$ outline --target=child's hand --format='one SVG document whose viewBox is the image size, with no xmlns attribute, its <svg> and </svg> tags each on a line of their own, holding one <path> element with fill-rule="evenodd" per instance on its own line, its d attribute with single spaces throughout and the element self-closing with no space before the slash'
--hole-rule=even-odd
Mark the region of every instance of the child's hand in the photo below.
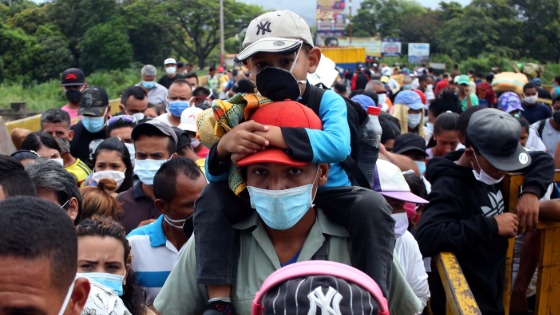
<svg viewBox="0 0 560 315">
<path fill-rule="evenodd" d="M 268 131 L 269 127 L 252 121 L 248 121 L 240 124 L 225 134 L 219 141 L 217 149 L 217 153 L 220 158 L 224 158 L 232 154 L 245 154 L 243 155 L 254 153 L 258 150 L 262 150 L 269 145 L 269 141 L 255 132 L 264 132 Z"/>
<path fill-rule="evenodd" d="M 265 126 L 269 128 L 266 132 L 258 131 L 255 132 L 256 135 L 261 136 L 267 139 L 268 140 L 270 145 L 281 149 L 289 149 L 282 134 L 281 128 L 276 126 Z"/>
</svg>

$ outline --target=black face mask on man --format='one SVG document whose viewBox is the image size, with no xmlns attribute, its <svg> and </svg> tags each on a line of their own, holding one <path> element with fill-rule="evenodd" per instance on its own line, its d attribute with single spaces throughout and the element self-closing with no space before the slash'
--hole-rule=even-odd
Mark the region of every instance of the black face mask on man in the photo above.
<svg viewBox="0 0 560 315">
<path fill-rule="evenodd" d="M 558 111 L 556 111 L 554 112 L 552 117 L 555 122 L 560 125 L 560 110 Z"/>
<path fill-rule="evenodd" d="M 256 85 L 257 89 L 261 95 L 275 101 L 293 100 L 295 101 L 300 97 L 301 93 L 297 79 L 293 75 L 292 73 L 284 69 L 273 67 L 267 67 L 259 72 L 256 76 Z"/>
<path fill-rule="evenodd" d="M 82 92 L 78 90 L 74 89 L 70 89 L 65 92 L 67 98 L 70 103 L 75 104 L 79 104 L 81 100 L 82 94 Z"/>
</svg>

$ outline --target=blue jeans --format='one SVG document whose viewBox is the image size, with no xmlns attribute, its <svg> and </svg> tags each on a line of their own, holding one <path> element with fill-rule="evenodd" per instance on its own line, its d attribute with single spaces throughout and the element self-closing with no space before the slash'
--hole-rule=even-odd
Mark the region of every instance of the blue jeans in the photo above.
<svg viewBox="0 0 560 315">
<path fill-rule="evenodd" d="M 333 221 L 345 227 L 351 236 L 351 254 L 354 267 L 358 268 L 374 279 L 381 289 L 386 297 L 389 285 L 393 251 L 395 242 L 394 231 L 394 221 L 390 215 L 391 209 L 382 196 L 377 192 L 359 187 L 341 187 L 337 188 L 320 188 L 314 202 Z M 209 183 L 195 203 L 194 228 L 196 247 L 197 269 L 197 279 L 200 284 L 211 285 L 235 285 L 236 282 L 239 252 L 239 238 L 236 231 L 232 228 L 232 224 L 248 217 L 252 212 L 247 196 L 237 197 L 231 191 L 225 183 Z"/>
</svg>

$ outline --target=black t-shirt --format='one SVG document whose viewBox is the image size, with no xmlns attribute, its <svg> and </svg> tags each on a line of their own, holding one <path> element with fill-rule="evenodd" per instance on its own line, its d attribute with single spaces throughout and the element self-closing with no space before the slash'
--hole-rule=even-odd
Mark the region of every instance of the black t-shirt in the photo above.
<svg viewBox="0 0 560 315">
<path fill-rule="evenodd" d="M 164 75 L 159 79 L 158 83 L 168 89 L 172 83 L 174 81 L 178 79 L 184 79 L 183 75 L 177 74 L 172 78 L 170 78 L 166 75 Z"/>
<path fill-rule="evenodd" d="M 93 170 L 93 154 L 98 145 L 106 138 L 106 133 L 105 128 L 97 133 L 91 133 L 85 129 L 81 121 L 71 127 L 74 132 L 74 136 L 70 144 L 70 151 L 73 156 L 80 159 L 85 163 Z"/>
</svg>

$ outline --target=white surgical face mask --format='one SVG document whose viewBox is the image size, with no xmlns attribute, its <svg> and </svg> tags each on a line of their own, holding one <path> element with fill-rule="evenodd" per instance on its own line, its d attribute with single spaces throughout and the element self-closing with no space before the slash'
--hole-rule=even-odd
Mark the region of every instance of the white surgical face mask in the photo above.
<svg viewBox="0 0 560 315">
<path fill-rule="evenodd" d="M 532 95 L 534 96 L 524 96 L 524 100 L 529 104 L 535 104 L 537 101 L 538 96 L 536 95 Z"/>
<path fill-rule="evenodd" d="M 185 222 L 187 219 L 173 219 L 168 216 L 169 215 L 164 215 L 164 220 L 171 226 L 178 229 L 183 229 L 183 226 Z"/>
<path fill-rule="evenodd" d="M 55 161 L 61 165 L 64 166 L 63 159 L 61 158 L 57 158 L 53 159 L 50 159 L 54 161 Z"/>
<path fill-rule="evenodd" d="M 68 291 L 61 307 L 58 313 L 58 315 L 63 315 L 65 312 L 69 302 L 72 295 L 75 283 L 75 279 L 74 279 L 68 290 Z"/>
<path fill-rule="evenodd" d="M 474 156 L 480 170 L 480 173 L 476 172 L 473 165 L 471 160 L 471 165 L 473 166 L 473 170 L 472 171 L 476 180 L 481 182 L 487 185 L 494 185 L 499 183 L 503 180 L 504 176 L 501 177 L 497 179 L 489 175 L 481 168 L 475 153 L 473 153 Z"/>
<path fill-rule="evenodd" d="M 176 71 L 176 67 L 167 67 L 166 69 L 166 73 L 170 75 L 175 73 Z"/>
<path fill-rule="evenodd" d="M 135 149 L 134 144 L 128 143 L 124 143 L 124 144 L 127 149 L 129 153 L 131 162 L 134 167 L 135 164 Z"/>
<path fill-rule="evenodd" d="M 417 114 L 408 114 L 408 127 L 412 129 L 416 128 L 420 123 L 422 116 L 421 112 Z"/>
<path fill-rule="evenodd" d="M 392 213 L 391 215 L 395 221 L 395 228 L 394 226 L 395 234 L 395 238 L 398 238 L 402 236 L 408 228 L 409 224 L 409 223 L 406 211 L 401 213 Z"/>
<path fill-rule="evenodd" d="M 125 177 L 125 172 L 123 171 L 109 170 L 102 170 L 104 171 L 94 172 L 92 175 L 92 179 L 96 182 L 98 183 L 101 179 L 106 178 L 110 178 L 114 180 L 117 184 L 116 190 L 117 188 L 118 190 L 124 181 Z"/>
</svg>

